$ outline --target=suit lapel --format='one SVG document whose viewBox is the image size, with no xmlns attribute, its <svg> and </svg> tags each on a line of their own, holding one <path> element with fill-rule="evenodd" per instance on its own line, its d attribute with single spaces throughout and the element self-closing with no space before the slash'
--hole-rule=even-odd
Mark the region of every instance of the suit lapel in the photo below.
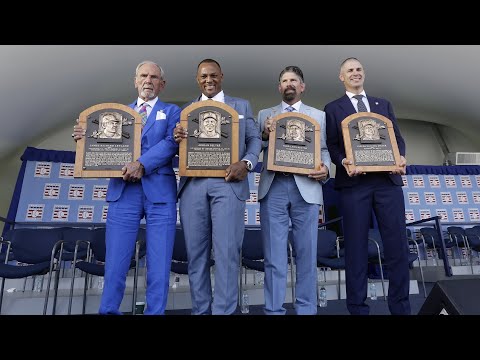
<svg viewBox="0 0 480 360">
<path fill-rule="evenodd" d="M 165 104 L 159 100 L 158 99 L 152 110 L 147 120 L 147 122 L 142 132 L 142 136 L 144 136 L 151 127 L 152 127 L 156 120 L 156 115 L 158 111 L 166 109 L 165 108 Z"/>
<path fill-rule="evenodd" d="M 343 111 L 346 115 L 344 118 L 357 112 L 353 105 L 351 101 L 347 95 L 344 95 L 343 97 L 339 99 L 339 104 Z"/>
<path fill-rule="evenodd" d="M 300 110 L 299 112 L 306 115 L 311 117 L 311 108 L 307 106 L 302 103 L 299 110 Z"/>
<path fill-rule="evenodd" d="M 224 98 L 225 104 L 226 104 L 232 107 L 233 108 L 235 108 L 235 103 L 234 99 L 229 96 L 225 95 L 224 94 Z"/>
<path fill-rule="evenodd" d="M 280 104 L 272 108 L 271 109 L 271 114 L 268 114 L 267 117 L 272 116 L 274 117 L 280 115 L 282 112 L 282 105 Z"/>
</svg>

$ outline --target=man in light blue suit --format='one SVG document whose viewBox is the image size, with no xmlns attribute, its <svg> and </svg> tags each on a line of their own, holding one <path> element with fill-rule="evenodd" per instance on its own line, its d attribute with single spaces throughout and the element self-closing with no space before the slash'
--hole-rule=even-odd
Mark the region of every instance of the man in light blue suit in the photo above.
<svg viewBox="0 0 480 360">
<path fill-rule="evenodd" d="M 203 94 L 192 102 L 205 101 L 219 101 L 232 107 L 239 113 L 239 156 L 241 160 L 231 165 L 226 169 L 225 178 L 205 177 L 182 177 L 179 184 L 178 195 L 180 202 L 180 216 L 185 238 L 188 260 L 188 270 L 192 304 L 192 314 L 232 314 L 237 310 L 240 254 L 244 234 L 245 222 L 244 224 L 245 202 L 250 196 L 247 173 L 253 170 L 258 161 L 258 157 L 261 150 L 261 139 L 258 125 L 254 118 L 250 104 L 247 100 L 227 96 L 222 89 L 223 74 L 219 63 L 211 58 L 200 61 L 197 70 L 197 82 Z M 212 246 L 214 251 L 215 269 L 214 277 L 215 293 L 212 303 L 212 292 L 209 263 Z M 188 136 L 187 130 L 178 124 L 174 131 L 174 137 L 178 143 Z"/>
<path fill-rule="evenodd" d="M 274 107 L 261 110 L 258 115 L 262 133 L 263 145 L 263 165 L 259 185 L 258 196 L 260 203 L 260 218 L 265 261 L 265 314 L 280 315 L 285 314 L 286 310 L 283 306 L 285 300 L 287 280 L 287 250 L 289 226 L 291 220 L 293 236 L 293 244 L 296 254 L 296 277 L 294 307 L 298 315 L 313 315 L 317 313 L 316 280 L 317 276 L 316 259 L 319 216 L 320 206 L 323 202 L 322 184 L 329 179 L 330 156 L 326 145 L 325 112 L 302 103 L 301 98 L 305 85 L 302 70 L 296 66 L 288 66 L 280 73 L 278 89 L 283 99 L 282 103 Z M 295 111 L 312 117 L 320 124 L 321 134 L 321 167 L 306 175 L 301 175 L 277 172 L 267 170 L 269 133 L 275 129 L 272 117 L 289 111 Z"/>
<path fill-rule="evenodd" d="M 124 178 L 112 178 L 109 184 L 106 199 L 109 204 L 106 227 L 106 248 L 105 279 L 99 314 L 122 314 L 119 310 L 125 290 L 127 274 L 134 251 L 138 231 L 141 219 L 146 217 L 146 246 L 147 282 L 145 315 L 159 315 L 164 314 L 168 298 L 169 278 L 176 223 L 176 178 L 171 161 L 178 151 L 178 145 L 172 137 L 173 130 L 180 117 L 181 110 L 177 105 L 165 103 L 159 100 L 158 95 L 164 88 L 166 83 L 163 69 L 154 62 L 144 61 L 137 66 L 134 81 L 135 87 L 138 91 L 138 99 L 129 106 L 139 112 L 141 108 L 146 106 L 147 120 L 142 130 L 141 147 L 141 157 L 123 167 Z M 85 135 L 85 130 L 76 124 L 74 131 L 74 139 L 78 140 Z"/>
</svg>

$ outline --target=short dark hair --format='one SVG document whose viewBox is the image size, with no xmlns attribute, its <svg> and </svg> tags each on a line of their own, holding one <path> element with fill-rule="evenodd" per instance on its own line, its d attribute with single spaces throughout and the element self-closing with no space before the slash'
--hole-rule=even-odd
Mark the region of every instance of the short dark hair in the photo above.
<svg viewBox="0 0 480 360">
<path fill-rule="evenodd" d="M 297 66 L 290 65 L 290 66 L 285 67 L 281 72 L 279 76 L 279 83 L 284 73 L 288 72 L 292 72 L 299 76 L 302 82 L 304 82 L 304 79 L 302 70 Z"/>
<path fill-rule="evenodd" d="M 221 67 L 220 65 L 217 61 L 213 59 L 208 58 L 203 60 L 198 64 L 197 69 L 198 70 L 201 64 L 204 63 L 212 63 L 216 64 L 219 68 L 221 71 Z"/>
</svg>

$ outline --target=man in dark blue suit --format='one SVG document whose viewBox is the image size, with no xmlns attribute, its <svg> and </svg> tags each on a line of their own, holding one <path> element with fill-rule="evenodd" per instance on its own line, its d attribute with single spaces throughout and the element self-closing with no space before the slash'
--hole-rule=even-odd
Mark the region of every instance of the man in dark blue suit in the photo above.
<svg viewBox="0 0 480 360">
<path fill-rule="evenodd" d="M 390 102 L 384 99 L 367 96 L 364 90 L 365 73 L 361 63 L 355 58 L 348 58 L 341 64 L 339 78 L 344 84 L 347 94 L 325 106 L 327 133 L 327 145 L 332 161 L 336 165 L 335 188 L 340 192 L 340 204 L 343 217 L 343 227 L 345 244 L 347 308 L 351 314 L 364 315 L 369 314 L 369 307 L 366 303 L 368 263 L 367 259 L 368 235 L 371 219 L 372 209 L 375 214 L 384 246 L 385 258 L 389 273 L 388 303 L 391 314 L 398 315 L 407 315 L 411 313 L 409 298 L 409 282 L 408 249 L 406 233 L 404 202 L 401 176 L 406 171 L 405 143 L 402 137 Z M 361 173 L 353 164 L 353 160 L 346 157 L 341 121 L 359 111 L 366 111 L 380 114 L 392 120 L 395 135 L 401 157 L 396 169 L 390 173 L 382 172 Z M 360 99 L 355 98 L 356 95 L 363 95 Z"/>
<path fill-rule="evenodd" d="M 141 219 L 146 218 L 146 246 L 147 282 L 145 315 L 164 315 L 168 297 L 169 278 L 175 233 L 176 221 L 176 178 L 171 161 L 178 151 L 178 145 L 172 137 L 173 130 L 180 117 L 181 110 L 177 105 L 165 103 L 159 100 L 158 95 L 164 88 L 166 83 L 163 69 L 154 62 L 144 61 L 137 66 L 134 80 L 134 84 L 138 91 L 138 98 L 129 106 L 139 112 L 146 105 L 147 120 L 142 130 L 141 147 L 141 156 L 135 161 L 126 164 L 123 168 L 123 178 L 112 178 L 109 184 L 106 199 L 109 204 L 106 227 L 106 246 L 105 279 L 99 314 L 121 314 L 120 308 L 126 285 L 126 278 L 134 251 L 138 231 Z M 86 134 L 84 129 L 77 124 L 74 128 L 74 139 L 77 140 Z"/>
<path fill-rule="evenodd" d="M 241 160 L 230 165 L 226 170 L 225 177 L 182 177 L 179 184 L 178 195 L 180 203 L 180 217 L 185 238 L 188 260 L 188 270 L 192 304 L 192 314 L 201 314 L 226 315 L 234 313 L 237 307 L 239 278 L 240 249 L 242 245 L 245 225 L 244 220 L 245 202 L 250 196 L 247 176 L 257 163 L 262 144 L 259 127 L 253 116 L 251 105 L 247 100 L 228 96 L 222 90 L 223 73 L 218 62 L 212 59 L 205 59 L 200 62 L 197 68 L 197 82 L 202 94 L 192 102 L 205 101 L 216 101 L 224 103 L 235 109 L 239 115 L 239 156 Z M 215 265 L 214 281 L 215 292 L 212 304 L 212 292 L 209 263 L 212 245 L 213 246 Z M 188 136 L 187 130 L 178 124 L 174 131 L 174 137 L 178 143 Z"/>
</svg>

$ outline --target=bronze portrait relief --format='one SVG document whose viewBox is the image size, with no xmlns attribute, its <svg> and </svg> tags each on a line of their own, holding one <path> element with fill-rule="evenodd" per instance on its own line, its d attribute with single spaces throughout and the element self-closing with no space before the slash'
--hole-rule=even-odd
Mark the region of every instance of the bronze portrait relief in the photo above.
<svg viewBox="0 0 480 360">
<path fill-rule="evenodd" d="M 321 160 L 320 153 L 320 125 L 316 120 L 305 114 L 295 112 L 289 112 L 275 116 L 272 118 L 276 125 L 270 133 L 268 149 L 268 159 L 267 170 L 286 172 L 300 174 L 307 174 L 313 170 L 318 168 Z"/>
<path fill-rule="evenodd" d="M 381 143 L 385 136 L 380 134 L 379 129 L 385 129 L 385 126 L 383 124 L 379 123 L 374 119 L 363 119 L 359 120 L 357 124 L 359 133 L 353 139 L 359 141 L 362 143 Z"/>
<path fill-rule="evenodd" d="M 225 118 L 217 111 L 213 111 L 203 111 L 199 113 L 198 127 L 191 136 L 200 139 L 208 139 L 206 140 L 199 140 L 202 142 L 209 142 L 207 141 L 212 140 L 215 142 L 220 141 L 221 133 L 221 127 L 222 123 L 227 124 Z M 219 139 L 216 141 L 212 139 L 214 139 Z"/>
<path fill-rule="evenodd" d="M 123 132 L 123 125 L 131 125 L 133 122 L 126 117 L 122 116 L 122 114 L 118 112 L 113 112 L 109 111 L 109 112 L 100 113 L 97 120 L 96 118 L 92 123 L 98 124 L 98 129 L 93 131 L 88 137 L 96 139 L 100 142 L 121 142 L 122 136 L 127 138 L 131 135 L 129 133 Z"/>
</svg>

